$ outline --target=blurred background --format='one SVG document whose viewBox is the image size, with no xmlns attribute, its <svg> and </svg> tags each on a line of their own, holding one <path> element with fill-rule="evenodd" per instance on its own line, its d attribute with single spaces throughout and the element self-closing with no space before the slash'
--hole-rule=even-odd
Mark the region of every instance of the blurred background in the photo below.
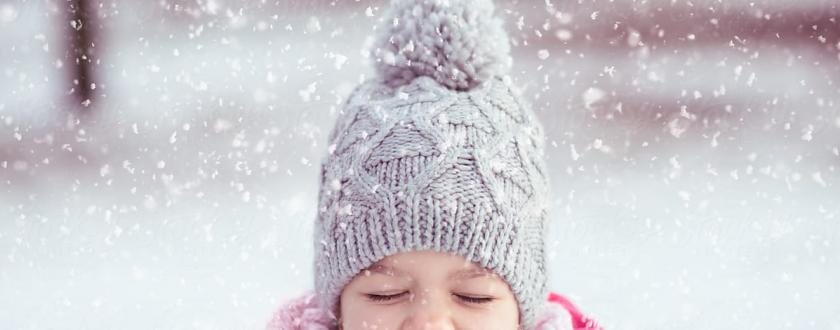
<svg viewBox="0 0 840 330">
<path fill-rule="evenodd" d="M 312 225 L 316 210 L 318 163 L 326 151 L 326 137 L 345 97 L 355 85 L 373 74 L 366 48 L 387 1 L 103 0 L 0 0 L 0 329 L 261 329 L 279 304 L 312 288 Z M 548 0 L 540 1 L 497 1 L 497 14 L 503 17 L 513 42 L 514 78 L 546 127 L 553 198 L 549 239 L 551 288 L 566 295 L 610 329 L 840 329 L 840 33 L 840 4 L 835 0 Z"/>
</svg>

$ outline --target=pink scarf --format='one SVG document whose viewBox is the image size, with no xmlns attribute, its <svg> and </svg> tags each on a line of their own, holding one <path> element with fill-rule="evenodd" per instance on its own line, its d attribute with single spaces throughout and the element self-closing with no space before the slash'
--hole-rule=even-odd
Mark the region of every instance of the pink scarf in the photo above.
<svg viewBox="0 0 840 330">
<path fill-rule="evenodd" d="M 318 307 L 314 294 L 310 293 L 294 300 L 280 307 L 266 326 L 266 330 L 333 330 L 329 328 L 334 321 L 330 313 Z M 547 303 L 547 308 L 536 324 L 533 330 L 604 330 L 595 321 L 585 315 L 566 297 L 555 293 L 550 293 Z"/>
</svg>

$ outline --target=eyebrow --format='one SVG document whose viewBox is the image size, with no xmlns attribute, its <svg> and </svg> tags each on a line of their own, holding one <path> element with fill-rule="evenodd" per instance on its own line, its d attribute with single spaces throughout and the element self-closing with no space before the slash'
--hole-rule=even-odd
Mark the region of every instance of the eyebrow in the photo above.
<svg viewBox="0 0 840 330">
<path fill-rule="evenodd" d="M 467 269 L 465 269 L 455 272 L 449 273 L 449 279 L 461 279 L 459 280 L 471 279 L 481 277 L 489 276 L 493 274 L 491 271 L 481 268 L 473 266 Z"/>
<path fill-rule="evenodd" d="M 491 275 L 494 273 L 486 269 L 474 266 L 468 268 L 453 272 L 448 275 L 447 279 L 458 279 L 462 280 L 467 279 L 471 279 Z M 366 271 L 387 276 L 403 277 L 407 276 L 405 273 L 398 269 L 385 265 L 379 264 L 375 264 L 366 269 Z"/>
<path fill-rule="evenodd" d="M 370 273 L 375 273 L 388 276 L 395 276 L 400 277 L 405 276 L 404 272 L 394 268 L 385 265 L 379 264 L 374 264 L 365 270 L 372 272 Z"/>
</svg>

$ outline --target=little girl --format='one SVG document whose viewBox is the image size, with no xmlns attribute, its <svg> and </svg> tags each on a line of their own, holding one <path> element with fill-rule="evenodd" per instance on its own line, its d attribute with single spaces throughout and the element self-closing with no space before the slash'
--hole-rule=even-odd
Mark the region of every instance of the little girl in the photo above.
<svg viewBox="0 0 840 330">
<path fill-rule="evenodd" d="M 562 296 L 547 292 L 544 246 L 547 216 L 548 180 L 543 157 L 543 130 L 530 108 L 525 104 L 506 75 L 511 65 L 508 38 L 490 0 L 394 0 L 373 53 L 378 75 L 355 89 L 348 99 L 329 138 L 331 143 L 321 167 L 318 217 L 315 224 L 315 291 L 280 307 L 268 325 L 268 329 L 296 330 L 429 329 L 545 329 L 600 329 Z"/>
</svg>

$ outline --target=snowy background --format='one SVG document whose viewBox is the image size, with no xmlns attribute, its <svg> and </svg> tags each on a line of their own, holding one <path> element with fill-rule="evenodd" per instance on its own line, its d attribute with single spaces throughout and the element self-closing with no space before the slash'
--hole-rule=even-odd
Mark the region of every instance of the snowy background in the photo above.
<svg viewBox="0 0 840 330">
<path fill-rule="evenodd" d="M 326 150 L 326 136 L 342 102 L 355 84 L 372 74 L 365 49 L 386 1 L 100 0 L 96 96 L 89 107 L 78 109 L 62 73 L 65 32 L 64 0 L 0 0 L 0 329 L 260 329 L 277 306 L 311 288 L 312 224 L 315 214 L 318 162 Z M 840 329 L 840 47 L 840 4 L 833 0 L 788 0 L 497 1 L 514 44 L 514 77 L 546 126 L 553 195 L 551 230 L 549 234 L 551 288 L 570 297 L 610 329 Z"/>
</svg>

